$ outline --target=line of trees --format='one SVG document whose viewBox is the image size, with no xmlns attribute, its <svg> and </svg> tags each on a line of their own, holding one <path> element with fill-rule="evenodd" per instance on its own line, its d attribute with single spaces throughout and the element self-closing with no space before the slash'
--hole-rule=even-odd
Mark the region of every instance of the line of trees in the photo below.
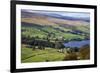
<svg viewBox="0 0 100 73">
<path fill-rule="evenodd" d="M 33 50 L 38 48 L 39 49 L 45 49 L 47 47 L 53 48 L 60 49 L 64 48 L 63 41 L 64 43 L 64 38 L 63 37 L 57 38 L 55 38 L 55 40 L 51 38 L 54 38 L 56 36 L 52 33 L 48 33 L 47 36 L 47 37 L 40 39 L 39 36 L 34 37 L 26 36 L 28 37 L 22 36 L 22 42 L 23 44 L 27 44 L 31 46 L 32 46 Z"/>
</svg>

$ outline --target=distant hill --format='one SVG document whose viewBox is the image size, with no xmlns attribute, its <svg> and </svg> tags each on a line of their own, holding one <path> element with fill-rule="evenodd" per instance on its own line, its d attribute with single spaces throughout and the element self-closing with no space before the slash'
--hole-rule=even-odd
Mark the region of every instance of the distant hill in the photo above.
<svg viewBox="0 0 100 73">
<path fill-rule="evenodd" d="M 54 11 L 54 14 L 52 10 L 52 12 L 44 11 L 43 12 L 41 11 L 37 12 L 39 11 L 34 12 L 36 11 L 33 12 L 27 11 L 22 10 L 23 16 L 29 17 L 34 15 L 41 16 L 42 15 L 51 17 L 56 18 L 64 19 L 67 20 L 71 20 L 75 21 L 78 20 L 83 21 L 90 22 L 90 18 L 88 17 L 81 17 L 77 16 L 77 17 L 66 16 L 59 14 L 55 13 Z M 27 14 L 26 15 L 26 13 L 27 13 Z"/>
</svg>

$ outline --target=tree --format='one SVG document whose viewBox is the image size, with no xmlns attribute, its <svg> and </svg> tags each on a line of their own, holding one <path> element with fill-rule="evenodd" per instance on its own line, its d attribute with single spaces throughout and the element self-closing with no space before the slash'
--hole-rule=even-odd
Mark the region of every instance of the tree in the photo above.
<svg viewBox="0 0 100 73">
<path fill-rule="evenodd" d="M 61 38 L 61 39 L 56 38 L 55 41 L 55 48 L 60 49 L 64 48 L 63 41 L 65 39 Z"/>
<path fill-rule="evenodd" d="M 69 54 L 66 54 L 63 60 L 77 60 L 77 54 L 74 52 L 73 52 Z"/>
<path fill-rule="evenodd" d="M 90 46 L 89 45 L 85 45 L 81 47 L 79 51 L 79 55 L 80 59 L 90 59 Z"/>
</svg>

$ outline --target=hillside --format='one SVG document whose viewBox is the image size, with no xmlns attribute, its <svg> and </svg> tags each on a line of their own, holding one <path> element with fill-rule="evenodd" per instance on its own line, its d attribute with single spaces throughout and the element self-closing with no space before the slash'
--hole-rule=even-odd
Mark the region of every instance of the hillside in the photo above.
<svg viewBox="0 0 100 73">
<path fill-rule="evenodd" d="M 64 19 L 59 17 L 59 18 L 52 16 L 38 13 L 34 12 L 36 13 L 22 11 L 22 16 L 21 20 L 22 24 L 22 30 L 26 30 L 22 32 L 22 35 L 26 36 L 30 35 L 28 36 L 34 37 L 39 36 L 41 38 L 46 37 L 48 33 L 52 33 L 56 36 L 53 38 L 58 38 L 60 36 L 64 37 L 66 39 L 76 39 L 78 38 L 83 39 L 87 37 L 85 36 L 89 36 L 89 30 L 90 30 L 89 26 L 89 22 L 85 21 L 81 19 L 82 20 L 77 20 L 79 19 L 75 20 L 69 19 L 66 17 L 68 19 Z"/>
</svg>

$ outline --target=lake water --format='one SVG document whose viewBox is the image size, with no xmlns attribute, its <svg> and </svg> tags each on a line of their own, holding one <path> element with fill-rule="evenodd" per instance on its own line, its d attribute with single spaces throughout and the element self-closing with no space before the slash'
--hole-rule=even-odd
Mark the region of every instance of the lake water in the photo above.
<svg viewBox="0 0 100 73">
<path fill-rule="evenodd" d="M 90 40 L 84 40 L 80 41 L 72 41 L 65 43 L 64 44 L 65 47 L 69 47 L 74 48 L 75 47 L 79 48 L 85 45 L 90 45 Z"/>
</svg>

